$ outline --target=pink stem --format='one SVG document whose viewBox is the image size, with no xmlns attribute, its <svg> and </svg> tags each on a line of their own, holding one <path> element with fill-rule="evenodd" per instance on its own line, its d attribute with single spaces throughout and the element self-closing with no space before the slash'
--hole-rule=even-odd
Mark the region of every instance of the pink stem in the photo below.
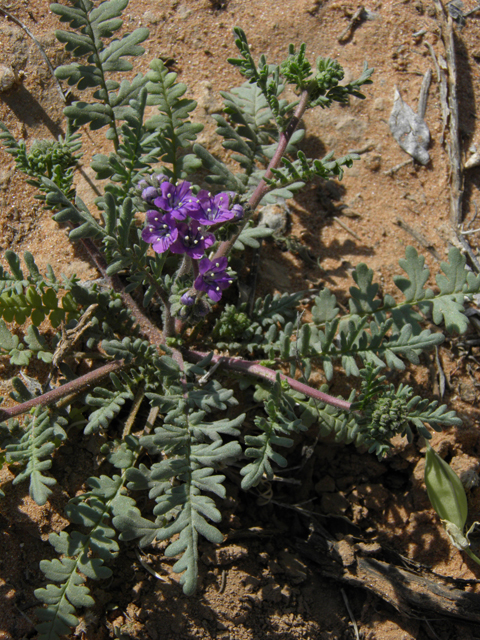
<svg viewBox="0 0 480 640">
<path fill-rule="evenodd" d="M 274 155 L 269 164 L 263 179 L 260 182 L 251 197 L 248 203 L 251 215 L 270 188 L 265 182 L 265 178 L 270 179 L 273 175 L 271 170 L 278 166 L 284 154 L 289 142 L 299 123 L 308 105 L 309 94 L 306 90 L 302 92 L 299 103 L 284 132 L 281 134 L 278 146 Z M 239 236 L 248 219 L 246 218 L 243 225 L 235 236 L 229 240 L 221 243 L 213 259 L 214 260 L 223 256 L 228 255 Z"/>
<path fill-rule="evenodd" d="M 56 402 L 70 394 L 78 394 L 86 388 L 115 371 L 125 368 L 126 363 L 124 359 L 113 361 L 82 376 L 76 379 L 58 387 L 42 395 L 10 408 L 0 408 L 0 420 L 2 421 L 22 414 L 27 412 L 31 409 L 38 406 L 44 407 Z"/>
<path fill-rule="evenodd" d="M 330 395 L 315 389 L 290 377 L 259 364 L 237 358 L 213 355 L 212 359 L 212 363 L 218 363 L 228 369 L 245 373 L 267 380 L 271 382 L 275 382 L 278 374 L 282 381 L 286 381 L 292 389 L 316 400 L 342 410 L 350 411 L 353 403 Z M 191 350 L 184 350 L 183 352 L 185 359 L 191 362 L 198 362 L 210 354 Z"/>
</svg>

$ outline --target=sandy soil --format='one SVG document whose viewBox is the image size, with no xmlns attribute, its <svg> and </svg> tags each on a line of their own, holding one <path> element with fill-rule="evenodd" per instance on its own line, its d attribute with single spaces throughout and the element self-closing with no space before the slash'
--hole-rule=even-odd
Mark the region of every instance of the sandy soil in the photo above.
<svg viewBox="0 0 480 640">
<path fill-rule="evenodd" d="M 348 79 L 360 74 L 364 59 L 375 68 L 374 85 L 366 88 L 367 100 L 310 113 L 305 119 L 307 134 L 302 146 L 312 157 L 355 150 L 362 155 L 337 188 L 337 201 L 316 183 L 288 204 L 291 232 L 303 249 L 293 254 L 267 242 L 262 253 L 258 292 L 299 290 L 326 284 L 344 298 L 352 268 L 363 260 L 372 267 L 385 290 L 393 293 L 392 275 L 399 273 L 398 260 L 410 243 L 422 252 L 434 272 L 447 253 L 451 241 L 448 156 L 444 142 L 439 91 L 429 47 L 445 57 L 433 3 L 425 1 L 364 1 L 369 16 L 339 43 L 339 39 L 359 5 L 353 2 L 302 0 L 131 0 L 126 15 L 126 28 L 145 26 L 152 31 L 140 70 L 145 70 L 152 56 L 173 58 L 174 68 L 199 104 L 198 119 L 207 125 L 200 141 L 216 154 L 224 155 L 209 116 L 222 109 L 218 93 L 242 81 L 226 60 L 236 52 L 231 33 L 236 24 L 246 31 L 254 55 L 266 52 L 270 60 L 278 61 L 291 43 L 305 42 L 311 58 L 325 54 L 341 61 Z M 350 551 L 397 566 L 400 556 L 433 584 L 443 584 L 469 594 L 479 594 L 480 568 L 452 547 L 429 504 L 423 484 L 422 444 L 399 442 L 393 456 L 382 462 L 353 448 L 321 442 L 307 461 L 301 446 L 315 442 L 314 431 L 294 447 L 290 460 L 296 485 L 277 482 L 252 494 L 240 494 L 235 478 L 231 478 L 223 528 L 226 541 L 217 548 L 203 545 L 201 585 L 196 596 L 184 598 L 159 544 L 142 557 L 130 546 L 119 557 L 112 581 L 95 589 L 97 605 L 86 613 L 73 637 L 91 640 L 114 638 L 163 640 L 205 638 L 244 640 L 351 639 L 378 640 L 469 639 L 480 637 L 480 606 L 476 618 L 455 618 L 451 611 L 433 611 L 424 592 L 423 607 L 405 604 L 400 593 L 390 594 L 373 584 L 354 582 L 361 565 L 348 565 L 344 546 L 340 564 L 351 568 L 349 583 L 335 579 L 334 572 L 312 558 L 301 545 L 321 523 L 336 541 L 347 541 Z M 0 505 L 1 536 L 0 581 L 0 640 L 34 638 L 35 606 L 34 589 L 43 583 L 37 563 L 54 552 L 46 540 L 49 532 L 67 526 L 61 509 L 84 481 L 69 457 L 74 454 L 83 466 L 92 465 L 96 443 L 80 439 L 63 448 L 55 458 L 53 471 L 61 480 L 51 501 L 43 509 L 32 503 L 24 486 L 11 487 L 12 473 L 5 467 L 0 478 L 8 496 Z M 33 252 L 40 267 L 50 263 L 57 272 L 89 279 L 97 277 L 96 271 L 33 197 L 34 192 L 15 171 L 13 159 L 0 148 L 0 248 Z M 39 51 L 19 26 L 0 15 L 0 64 L 11 64 L 20 81 L 14 89 L 0 95 L 0 118 L 14 134 L 30 143 L 35 138 L 48 138 L 62 134 L 62 102 Z M 439 350 L 439 360 L 446 375 L 447 389 L 444 399 L 464 418 L 464 427 L 434 436 L 433 442 L 458 472 L 474 474 L 469 496 L 471 521 L 479 517 L 480 497 L 477 474 L 479 449 L 479 349 L 452 337 Z M 416 108 L 422 77 L 430 67 L 434 72 L 425 118 L 432 136 L 429 165 L 409 164 L 390 175 L 385 174 L 408 158 L 389 133 L 388 121 L 396 85 L 407 103 Z M 475 103 L 480 97 L 478 54 L 479 15 L 472 14 L 456 35 L 462 152 L 468 158 L 470 145 L 480 142 Z M 44 0 L 13 0 L 2 5 L 33 32 L 55 67 L 66 59 L 53 34 L 58 22 Z M 417 371 L 408 372 L 409 381 L 430 398 L 438 393 L 438 369 L 431 355 Z M 466 226 L 473 220 L 480 179 L 479 167 L 466 172 L 464 212 Z M 92 176 L 87 160 L 103 143 L 101 137 L 86 130 L 84 172 Z M 1 395 L 7 394 L 14 369 L 0 362 Z M 95 197 L 80 172 L 76 178 L 81 197 L 90 205 Z M 471 247 L 478 247 L 478 235 L 469 236 Z M 161 579 L 146 571 L 147 564 Z M 468 0 L 465 12 L 476 5 Z M 307 250 L 319 260 L 308 260 Z"/>
</svg>

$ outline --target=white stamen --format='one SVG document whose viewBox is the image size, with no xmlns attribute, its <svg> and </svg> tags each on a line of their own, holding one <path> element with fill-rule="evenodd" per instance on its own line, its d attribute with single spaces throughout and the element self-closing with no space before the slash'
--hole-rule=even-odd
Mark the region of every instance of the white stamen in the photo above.
<svg viewBox="0 0 480 640">
<path fill-rule="evenodd" d="M 216 262 L 215 265 L 218 269 L 219 266 L 219 262 Z"/>
</svg>

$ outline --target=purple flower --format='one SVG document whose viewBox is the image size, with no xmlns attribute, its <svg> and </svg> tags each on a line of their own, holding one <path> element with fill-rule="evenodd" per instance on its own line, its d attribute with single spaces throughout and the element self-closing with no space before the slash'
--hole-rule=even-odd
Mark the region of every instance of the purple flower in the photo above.
<svg viewBox="0 0 480 640">
<path fill-rule="evenodd" d="M 174 243 L 178 236 L 178 230 L 175 225 L 175 222 L 169 214 L 162 216 L 157 210 L 151 210 L 146 212 L 147 225 L 142 232 L 142 237 L 145 242 L 151 243 L 153 248 L 156 253 L 163 253 Z"/>
<path fill-rule="evenodd" d="M 212 225 L 225 222 L 232 219 L 240 219 L 243 215 L 243 208 L 237 204 L 230 209 L 230 199 L 234 197 L 233 192 L 222 192 L 214 196 L 202 189 L 198 194 L 198 203 L 197 207 L 189 212 L 189 215 L 203 225 Z"/>
<path fill-rule="evenodd" d="M 198 199 L 191 193 L 191 184 L 188 182 L 184 182 L 174 185 L 167 181 L 160 183 L 159 190 L 161 195 L 155 198 L 154 205 L 160 209 L 169 213 L 174 218 L 178 220 L 184 220 L 190 213 L 192 209 L 198 208 Z"/>
<path fill-rule="evenodd" d="M 194 286 L 196 290 L 206 292 L 213 302 L 218 302 L 222 296 L 222 290 L 227 288 L 231 284 L 233 280 L 226 272 L 228 261 L 226 257 L 221 257 L 212 262 L 207 258 L 203 258 L 199 263 L 199 276 L 195 279 Z"/>
<path fill-rule="evenodd" d="M 206 249 L 213 245 L 215 241 L 215 236 L 210 233 L 205 233 L 200 225 L 195 220 L 189 224 L 180 222 L 176 224 L 178 231 L 178 236 L 175 242 L 170 246 L 170 250 L 174 253 L 185 253 L 190 257 L 197 260 L 201 258 L 204 254 Z"/>
</svg>

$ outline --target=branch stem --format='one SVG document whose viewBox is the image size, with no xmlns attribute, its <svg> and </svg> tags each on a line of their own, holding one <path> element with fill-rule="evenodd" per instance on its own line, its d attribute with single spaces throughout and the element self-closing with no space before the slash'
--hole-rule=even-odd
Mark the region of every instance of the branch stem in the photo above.
<svg viewBox="0 0 480 640">
<path fill-rule="evenodd" d="M 237 358 L 223 356 L 214 354 L 211 361 L 214 365 L 218 363 L 228 369 L 257 377 L 268 381 L 274 383 L 279 375 L 281 380 L 287 382 L 292 389 L 321 402 L 345 411 L 350 411 L 352 403 L 343 399 L 327 394 L 277 371 L 268 368 L 257 363 Z M 191 362 L 197 362 L 203 359 L 209 355 L 208 353 L 191 350 L 184 350 L 183 353 L 185 359 Z"/>
<path fill-rule="evenodd" d="M 82 242 L 89 255 L 100 272 L 105 279 L 115 291 L 121 295 L 122 300 L 134 317 L 139 326 L 141 331 L 149 340 L 153 344 L 164 344 L 165 340 L 163 334 L 157 326 L 149 319 L 131 296 L 131 295 L 125 292 L 124 286 L 120 279 L 117 275 L 111 276 L 107 276 L 106 271 L 107 265 L 101 253 L 91 239 L 83 239 Z M 165 325 L 171 315 L 166 307 Z"/>
<path fill-rule="evenodd" d="M 271 188 L 264 180 L 273 177 L 272 170 L 278 167 L 285 152 L 289 142 L 308 106 L 309 94 L 307 90 L 303 90 L 298 105 L 284 132 L 281 133 L 278 145 L 274 155 L 268 166 L 263 179 L 259 183 L 248 203 L 248 208 L 250 215 L 245 217 L 244 222 L 235 236 L 227 241 L 221 243 L 213 259 L 214 260 L 229 254 L 245 225 L 262 199 Z"/>
<path fill-rule="evenodd" d="M 0 409 L 0 421 L 6 420 L 23 414 L 38 406 L 44 407 L 57 402 L 69 394 L 73 394 L 77 395 L 82 392 L 88 387 L 110 374 L 111 372 L 118 371 L 128 366 L 125 359 L 113 361 L 82 376 L 76 379 L 20 404 L 13 407 Z"/>
</svg>

